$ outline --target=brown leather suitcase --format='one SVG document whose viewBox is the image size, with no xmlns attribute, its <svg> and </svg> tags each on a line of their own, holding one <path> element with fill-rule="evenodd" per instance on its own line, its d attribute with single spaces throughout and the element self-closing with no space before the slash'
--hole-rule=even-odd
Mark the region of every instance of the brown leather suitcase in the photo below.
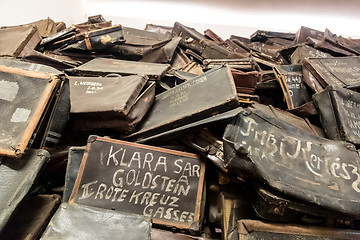
<svg viewBox="0 0 360 240">
<path fill-rule="evenodd" d="M 136 126 L 151 107 L 154 101 L 155 95 L 155 84 L 148 82 L 146 78 L 136 75 L 131 76 L 121 77 L 70 77 L 70 93 L 71 111 L 73 118 L 74 128 L 78 130 L 84 130 L 110 128 L 115 129 L 126 135 L 134 131 Z"/>
<path fill-rule="evenodd" d="M 36 26 L 32 25 L 27 25 L 25 26 L 21 26 L 8 28 L 0 29 L 0 56 L 5 56 L 18 57 L 20 58 L 24 56 L 29 52 L 35 49 L 36 45 L 41 41 L 41 37 L 38 30 Z"/>
</svg>

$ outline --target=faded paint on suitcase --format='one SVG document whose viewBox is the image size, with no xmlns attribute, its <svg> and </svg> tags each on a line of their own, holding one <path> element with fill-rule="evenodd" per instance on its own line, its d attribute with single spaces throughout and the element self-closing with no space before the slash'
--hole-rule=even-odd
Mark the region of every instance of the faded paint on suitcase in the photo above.
<svg viewBox="0 0 360 240">
<path fill-rule="evenodd" d="M 205 164 L 194 154 L 117 140 L 94 136 L 90 136 L 71 197 L 69 201 L 79 204 L 111 209 L 144 215 L 152 218 L 153 223 L 166 227 L 172 227 L 194 231 L 198 231 L 201 227 L 204 178 Z"/>
<path fill-rule="evenodd" d="M 238 115 L 234 122 L 228 125 L 224 134 L 224 142 L 225 164 L 229 167 L 235 167 L 231 172 L 245 173 L 254 178 L 266 182 L 266 184 L 280 192 L 309 203 L 356 219 L 360 218 L 360 176 L 358 165 L 360 159 L 354 145 L 344 142 L 334 141 L 319 137 L 301 130 L 290 123 L 284 122 L 261 111 L 248 108 Z"/>
<path fill-rule="evenodd" d="M 0 66 L 1 85 L 0 90 L 0 101 L 2 112 L 0 124 L 1 137 L 0 140 L 0 154 L 2 155 L 19 157 L 23 154 L 28 146 L 29 142 L 41 119 L 45 111 L 49 101 L 52 97 L 56 88 L 57 88 L 59 80 L 58 76 L 50 73 L 42 73 L 30 71 L 4 66 Z"/>
</svg>

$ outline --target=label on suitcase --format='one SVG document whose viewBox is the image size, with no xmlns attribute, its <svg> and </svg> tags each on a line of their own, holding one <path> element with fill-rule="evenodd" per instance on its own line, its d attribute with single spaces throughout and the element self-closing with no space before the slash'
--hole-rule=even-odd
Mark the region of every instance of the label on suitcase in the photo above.
<svg viewBox="0 0 360 240">
<path fill-rule="evenodd" d="M 173 88 L 156 96 L 154 104 L 148 115 L 144 118 L 139 130 L 130 136 L 133 139 L 140 140 L 190 123 L 204 119 L 237 107 L 239 104 L 237 97 L 236 90 L 233 78 L 229 68 L 225 65 L 218 68 L 211 69 L 204 74 L 180 84 Z M 219 97 L 214 98 L 215 95 Z"/>
<path fill-rule="evenodd" d="M 28 146 L 31 138 L 38 126 L 49 103 L 53 97 L 60 81 L 57 75 L 46 73 L 42 73 L 24 70 L 10 67 L 0 66 L 0 106 L 1 110 L 0 133 L 0 154 L 10 156 L 21 156 Z"/>
<path fill-rule="evenodd" d="M 350 142 L 354 144 L 360 144 L 360 93 L 336 86 L 328 86 L 323 92 L 313 95 L 314 102 L 320 115 L 320 119 L 328 138 L 335 140 L 340 140 Z"/>
<path fill-rule="evenodd" d="M 197 155 L 188 153 L 122 141 L 93 136 L 90 136 L 73 191 L 69 201 L 84 205 L 92 206 L 139 214 L 153 218 L 153 224 L 197 231 L 200 229 L 200 220 L 203 216 L 201 207 L 203 190 L 205 165 Z"/>
<path fill-rule="evenodd" d="M 253 178 L 258 179 L 280 192 L 309 203 L 356 219 L 360 217 L 360 188 L 359 155 L 354 145 L 344 142 L 334 141 L 319 137 L 307 132 L 303 131 L 287 122 L 280 120 L 261 111 L 248 108 L 238 115 L 235 121 L 227 126 L 224 135 L 224 158 L 228 167 L 233 167 L 232 172 L 245 173 Z"/>
</svg>

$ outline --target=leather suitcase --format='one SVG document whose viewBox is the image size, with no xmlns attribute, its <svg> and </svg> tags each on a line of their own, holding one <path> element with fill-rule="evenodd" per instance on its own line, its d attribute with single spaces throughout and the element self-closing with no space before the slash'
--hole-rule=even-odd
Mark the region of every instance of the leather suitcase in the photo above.
<svg viewBox="0 0 360 240">
<path fill-rule="evenodd" d="M 0 232 L 2 231 L 9 220 L 13 213 L 20 203 L 29 192 L 45 163 L 48 161 L 50 156 L 48 152 L 44 150 L 30 150 L 20 159 L 2 158 L 0 166 L 0 179 L 1 183 L 0 190 Z"/>
<path fill-rule="evenodd" d="M 69 203 L 73 203 L 144 215 L 152 218 L 152 223 L 162 227 L 187 230 L 191 232 L 197 232 L 201 229 L 204 205 L 203 192 L 205 165 L 197 155 L 173 150 L 117 140 L 94 136 L 90 136 Z"/>
<path fill-rule="evenodd" d="M 218 68 L 211 69 L 204 74 L 181 84 L 167 91 L 156 96 L 154 104 L 148 115 L 143 120 L 137 131 L 128 137 L 138 141 L 142 139 L 150 137 L 190 123 L 196 121 L 202 120 L 220 113 L 236 108 L 239 104 L 233 79 L 229 68 L 225 65 Z M 213 98 L 214 95 L 220 96 L 217 98 Z"/>
<path fill-rule="evenodd" d="M 301 44 L 299 45 L 298 45 L 294 52 L 290 55 L 290 60 L 292 64 L 302 64 L 303 60 L 306 58 L 327 58 L 331 57 L 331 55 L 327 53 L 321 51 L 305 44 Z"/>
<path fill-rule="evenodd" d="M 332 227 L 352 228 L 355 222 L 355 221 L 345 215 L 337 214 L 331 211 L 325 210 L 316 206 L 309 205 L 308 203 L 299 201 L 295 199 L 275 191 L 265 186 L 254 184 L 247 184 L 246 191 L 252 207 L 259 218 L 269 221 L 286 223 L 307 224 Z"/>
<path fill-rule="evenodd" d="M 256 62 L 251 58 L 244 58 L 240 59 L 207 59 L 203 60 L 203 68 L 206 70 L 223 65 L 224 64 L 228 64 L 229 67 L 232 68 L 239 70 L 248 71 L 253 71 L 258 70 L 258 66 L 256 66 Z"/>
<path fill-rule="evenodd" d="M 121 25 L 117 25 L 106 28 L 99 29 L 84 33 L 78 37 L 80 41 L 73 43 L 62 48 L 61 51 L 96 51 L 103 50 L 112 46 L 125 42 L 123 34 L 123 29 Z"/>
<path fill-rule="evenodd" d="M 73 190 L 74 184 L 76 180 L 76 178 L 78 174 L 79 168 L 86 148 L 85 146 L 83 147 L 70 147 L 68 154 L 68 160 L 66 170 L 65 181 L 63 194 L 62 201 L 67 203 Z"/>
<path fill-rule="evenodd" d="M 153 104 L 155 96 L 155 84 L 151 83 L 147 84 L 147 79 L 137 75 L 132 76 L 120 77 L 70 77 L 70 90 L 71 112 L 74 118 L 74 128 L 80 130 L 84 130 L 108 128 L 116 129 L 124 134 L 129 134 L 134 131 L 136 126 Z"/>
<path fill-rule="evenodd" d="M 19 59 L 11 58 L 0 58 L 0 65 L 6 66 L 9 67 L 19 68 L 25 70 L 38 72 L 49 73 L 58 74 L 62 74 L 62 72 L 61 72 L 55 68 L 45 65 L 41 64 L 26 62 Z"/>
<path fill-rule="evenodd" d="M 30 197 L 22 202 L 15 211 L 12 217 L 8 223 L 5 228 L 0 234 L 0 239 L 21 239 L 34 240 L 39 239 L 49 222 L 61 202 L 60 196 L 56 195 L 43 195 L 41 194 Z"/>
<path fill-rule="evenodd" d="M 146 24 L 145 28 L 144 30 L 146 31 L 158 33 L 165 34 L 171 34 L 172 28 L 173 27 L 160 25 L 152 24 Z"/>
<path fill-rule="evenodd" d="M 307 203 L 339 214 L 346 215 L 353 219 L 359 219 L 360 197 L 358 163 L 360 159 L 354 145 L 349 143 L 330 140 L 314 135 L 315 131 L 311 126 L 308 132 L 296 128 L 292 120 L 285 121 L 281 120 L 258 109 L 246 108 L 233 123 L 228 125 L 224 134 L 224 154 L 225 164 L 230 172 L 247 175 L 256 182 L 261 182 L 281 193 Z"/>
<path fill-rule="evenodd" d="M 360 72 L 360 68 L 358 67 L 360 63 L 360 57 L 343 57 L 341 58 L 309 58 L 303 60 L 303 69 L 306 68 L 315 78 L 323 89 L 330 85 L 336 85 L 347 88 L 352 89 L 356 89 L 360 87 L 360 78 L 359 80 Z M 313 84 L 306 82 L 311 87 Z M 309 79 L 305 78 L 304 77 L 304 81 Z"/>
<path fill-rule="evenodd" d="M 0 127 L 1 134 L 0 151 L 1 155 L 20 157 L 32 142 L 36 136 L 42 137 L 41 124 L 47 122 L 45 113 L 50 111 L 50 107 L 54 100 L 55 93 L 59 86 L 60 80 L 59 75 L 55 75 L 50 73 L 42 73 L 4 66 L 0 66 L 0 73 L 2 80 L 0 90 L 0 101 L 2 112 Z"/>
<path fill-rule="evenodd" d="M 329 228 L 307 226 L 272 223 L 268 223 L 260 221 L 254 220 L 249 220 L 246 219 L 238 221 L 238 231 L 239 233 L 238 238 L 233 239 L 244 240 L 266 239 L 269 240 L 318 240 L 322 239 L 335 240 L 349 240 L 356 239 L 360 238 L 360 233 L 359 231 Z"/>
<path fill-rule="evenodd" d="M 82 65 L 71 70 L 71 72 L 77 75 L 82 76 L 105 76 L 111 73 L 114 73 L 122 75 L 132 75 L 136 74 L 141 76 L 144 75 L 148 76 L 150 80 L 157 80 L 161 78 L 170 68 L 169 64 L 150 63 L 130 61 L 114 59 L 102 58 L 96 58 Z"/>
<path fill-rule="evenodd" d="M 18 57 L 20 58 L 27 54 L 30 51 L 34 50 L 37 44 L 41 41 L 41 37 L 38 31 L 36 26 L 30 25 L 26 25 L 28 26 L 23 26 L 15 27 L 0 29 L 0 56 L 5 56 Z"/>
<path fill-rule="evenodd" d="M 286 39 L 292 41 L 295 39 L 295 34 L 291 33 L 278 32 L 272 31 L 258 30 L 250 36 L 250 39 L 252 42 L 257 41 L 261 41 L 261 42 L 271 38 L 277 38 Z"/>
<path fill-rule="evenodd" d="M 311 101 L 311 97 L 302 78 L 302 65 L 280 65 L 273 68 L 276 77 L 282 89 L 287 106 L 287 109 L 290 110 L 294 109 L 310 101 Z"/>
<path fill-rule="evenodd" d="M 192 28 L 188 27 L 176 22 L 174 25 L 172 32 L 172 35 L 181 37 L 180 45 L 184 48 L 189 49 L 200 55 L 204 59 L 208 58 L 213 59 L 236 58 L 242 57 L 235 53 L 230 51 L 225 48 L 220 46 L 212 40 L 206 39 L 206 37 Z"/>
<path fill-rule="evenodd" d="M 323 32 L 313 29 L 303 26 L 296 32 L 296 34 L 295 41 L 298 43 L 302 43 L 306 42 L 307 38 L 311 38 L 319 40 L 322 40 L 324 36 L 324 32 Z"/>
<path fill-rule="evenodd" d="M 151 57 L 151 53 L 156 50 L 161 49 L 172 40 L 171 34 L 167 33 L 163 34 L 164 33 L 159 33 L 141 30 L 127 27 L 123 27 L 123 31 L 124 35 L 125 43 L 120 45 L 117 45 L 107 50 L 118 58 L 123 59 L 138 61 L 146 56 Z"/>
<path fill-rule="evenodd" d="M 151 224 L 149 220 L 143 216 L 132 214 L 124 213 L 117 211 L 103 209 L 94 207 L 72 204 L 63 203 L 55 213 L 44 233 L 40 239 L 45 240 L 53 239 L 60 240 L 77 239 L 77 240 L 100 239 L 108 240 L 117 239 L 150 240 Z"/>
<path fill-rule="evenodd" d="M 313 95 L 314 103 L 318 110 L 321 122 L 327 137 L 334 140 L 350 142 L 357 145 L 360 144 L 360 127 L 359 123 L 360 111 L 360 93 L 339 87 L 335 85 L 333 86 L 329 86 L 322 92 Z"/>
</svg>

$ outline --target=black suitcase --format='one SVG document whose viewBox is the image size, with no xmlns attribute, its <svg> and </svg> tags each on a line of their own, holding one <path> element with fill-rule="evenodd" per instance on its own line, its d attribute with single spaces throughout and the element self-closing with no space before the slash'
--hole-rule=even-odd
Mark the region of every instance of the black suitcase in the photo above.
<svg viewBox="0 0 360 240">
<path fill-rule="evenodd" d="M 256 182 L 261 182 L 279 192 L 312 205 L 357 219 L 360 217 L 360 205 L 359 157 L 354 145 L 344 142 L 333 141 L 314 135 L 315 131 L 310 127 L 309 131 L 304 131 L 295 126 L 292 120 L 282 120 L 258 109 L 246 108 L 226 129 L 224 135 L 224 156 L 225 164 L 230 172 L 247 175 Z"/>
<path fill-rule="evenodd" d="M 168 149 L 94 136 L 90 136 L 69 203 L 73 203 L 139 214 L 152 218 L 152 223 L 165 228 L 183 229 L 193 232 L 199 232 L 201 228 L 203 215 L 203 192 L 205 165 L 197 155 Z"/>
</svg>

